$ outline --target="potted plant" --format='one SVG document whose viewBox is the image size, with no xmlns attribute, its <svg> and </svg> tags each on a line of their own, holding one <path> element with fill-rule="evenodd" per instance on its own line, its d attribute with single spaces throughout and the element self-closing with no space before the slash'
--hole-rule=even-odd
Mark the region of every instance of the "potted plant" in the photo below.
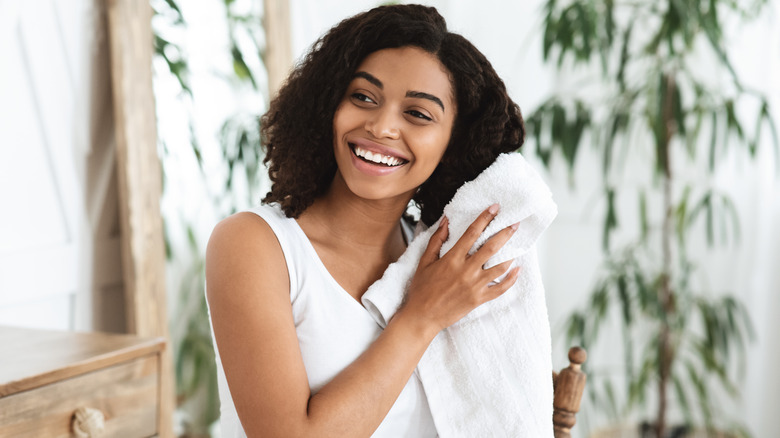
<svg viewBox="0 0 780 438">
<path fill-rule="evenodd" d="M 623 342 L 625 391 L 617 392 L 613 377 L 590 369 L 588 389 L 592 400 L 623 418 L 653 403 L 656 417 L 645 425 L 643 434 L 659 437 L 680 436 L 691 427 L 724 428 L 733 434 L 748 435 L 745 428 L 716 417 L 713 393 L 722 390 L 733 398 L 738 392 L 732 375 L 736 357 L 744 358 L 744 345 L 752 336 L 751 322 L 743 304 L 731 295 L 712 296 L 693 275 L 697 270 L 696 258 L 687 245 L 694 230 L 704 229 L 708 245 L 721 244 L 716 235 L 736 240 L 739 234 L 738 214 L 730 197 L 706 182 L 715 176 L 725 155 L 735 149 L 754 158 L 763 126 L 769 127 L 777 150 L 777 135 L 766 98 L 742 85 L 724 48 L 724 16 L 754 17 L 766 1 L 754 1 L 751 5 L 727 0 L 678 0 L 618 2 L 613 0 L 547 0 L 544 9 L 543 57 L 546 61 L 577 68 L 572 74 L 588 75 L 589 80 L 575 91 L 553 95 L 528 117 L 529 135 L 542 162 L 549 167 L 555 154 L 560 153 L 572 173 L 581 145 L 592 143 L 601 157 L 606 210 L 603 231 L 604 266 L 583 309 L 574 312 L 567 321 L 567 338 L 589 349 L 604 338 L 606 324 L 618 324 Z M 613 249 L 612 234 L 618 227 L 618 197 L 636 196 L 638 207 L 637 237 L 627 246 Z M 644 162 L 648 177 L 636 189 L 624 184 L 624 168 L 635 154 L 653 158 Z M 706 57 L 723 72 L 720 85 L 712 85 L 698 68 Z M 750 123 L 751 133 L 736 109 L 738 104 L 756 105 L 758 117 Z M 682 430 L 673 430 L 667 423 L 671 411 L 685 419 Z M 688 176 L 692 168 L 705 175 L 704 181 Z"/>
</svg>

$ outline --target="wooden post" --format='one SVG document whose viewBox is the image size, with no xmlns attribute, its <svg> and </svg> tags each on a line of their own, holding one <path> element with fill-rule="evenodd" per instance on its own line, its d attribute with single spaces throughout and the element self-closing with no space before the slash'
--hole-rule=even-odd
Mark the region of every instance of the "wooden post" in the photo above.
<svg viewBox="0 0 780 438">
<path fill-rule="evenodd" d="M 587 353 L 582 347 L 573 347 L 569 350 L 568 357 L 570 362 L 569 366 L 553 377 L 554 383 L 553 421 L 555 438 L 570 438 L 570 432 L 576 421 L 576 414 L 580 408 L 580 404 L 587 377 L 585 373 L 581 371 L 581 365 L 587 358 Z"/>
<path fill-rule="evenodd" d="M 290 38 L 290 13 L 288 0 L 264 0 L 264 25 L 266 36 L 266 48 L 265 63 L 268 74 L 268 87 L 269 99 L 273 98 L 287 77 L 292 66 L 292 54 Z"/>
<path fill-rule="evenodd" d="M 165 285 L 165 259 L 162 220 L 160 211 L 161 181 L 161 167 L 157 154 L 157 142 L 155 108 L 152 84 L 152 68 L 153 36 L 151 28 L 152 10 L 148 1 L 128 0 L 108 0 L 108 9 L 111 67 L 116 137 L 117 168 L 119 191 L 122 258 L 128 332 L 145 337 L 169 337 Z M 171 346 L 161 352 L 158 432 L 160 437 L 172 437 L 175 398 Z"/>
</svg>

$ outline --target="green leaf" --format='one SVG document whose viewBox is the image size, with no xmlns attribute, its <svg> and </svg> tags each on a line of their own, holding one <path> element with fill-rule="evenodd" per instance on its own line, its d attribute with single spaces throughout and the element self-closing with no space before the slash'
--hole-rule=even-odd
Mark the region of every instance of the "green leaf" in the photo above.
<svg viewBox="0 0 780 438">
<path fill-rule="evenodd" d="M 193 229 L 192 225 L 188 224 L 186 227 L 187 239 L 191 249 L 195 250 L 199 250 L 199 246 L 196 238 L 194 229 Z"/>
<path fill-rule="evenodd" d="M 679 0 L 669 0 L 664 22 L 667 24 L 667 30 L 665 34 L 668 50 L 670 55 L 674 56 L 677 52 L 674 45 L 677 34 L 680 33 L 680 28 L 685 21 L 685 18 L 681 16 L 681 12 L 683 12 L 684 8 L 678 8 Z"/>
<path fill-rule="evenodd" d="M 668 24 L 666 20 L 662 20 L 657 32 L 655 32 L 653 37 L 650 41 L 645 47 L 644 52 L 650 55 L 654 55 L 658 54 L 660 45 L 666 34 L 668 28 Z"/>
<path fill-rule="evenodd" d="M 629 382 L 628 406 L 641 405 L 645 403 L 649 384 L 654 371 L 657 371 L 658 363 L 657 357 L 651 352 L 659 350 L 656 348 L 657 341 L 653 339 L 648 343 L 639 372 L 633 382 Z"/>
<path fill-rule="evenodd" d="M 170 239 L 168 232 L 166 230 L 166 233 L 164 233 L 164 245 L 166 260 L 171 262 L 173 253 L 172 251 Z"/>
<path fill-rule="evenodd" d="M 717 111 L 712 111 L 711 116 L 711 126 L 712 124 L 711 138 L 709 154 L 709 170 L 711 173 L 714 172 L 716 159 L 717 145 L 717 141 L 718 139 L 717 134 L 719 125 L 718 123 L 719 119 Z"/>
<path fill-rule="evenodd" d="M 759 117 L 759 124 L 762 125 L 765 123 L 769 126 L 773 141 L 775 161 L 775 167 L 776 169 L 780 168 L 780 141 L 775 123 L 770 113 L 768 102 L 762 97 L 762 104 Z M 758 143 L 760 137 L 760 132 L 757 128 L 755 142 Z"/>
<path fill-rule="evenodd" d="M 693 130 L 687 130 L 685 134 L 685 143 L 687 155 L 690 161 L 694 161 L 697 154 L 697 149 L 700 137 L 705 112 L 699 105 L 702 98 L 702 93 L 701 86 L 694 80 L 692 85 L 695 95 L 692 107 L 689 113 L 694 117 Z"/>
<path fill-rule="evenodd" d="M 686 367 L 688 374 L 688 380 L 692 385 L 699 401 L 698 405 L 706 424 L 712 424 L 712 418 L 709 393 L 707 386 L 700 377 L 699 374 L 691 362 L 686 361 Z"/>
<path fill-rule="evenodd" d="M 708 193 L 707 200 L 705 207 L 706 219 L 706 229 L 707 241 L 709 246 L 713 246 L 714 242 L 713 211 L 713 207 L 712 198 Z"/>
<path fill-rule="evenodd" d="M 606 283 L 602 283 L 599 288 L 595 290 L 591 297 L 591 308 L 594 312 L 595 322 L 597 323 L 602 320 L 606 316 L 609 305 L 609 290 Z"/>
<path fill-rule="evenodd" d="M 581 313 L 575 312 L 568 317 L 566 335 L 568 343 L 576 342 L 583 346 L 589 344 L 585 338 L 585 318 Z"/>
<path fill-rule="evenodd" d="M 233 59 L 233 66 L 234 72 L 239 79 L 244 80 L 249 80 L 255 89 L 257 87 L 256 83 L 252 74 L 249 68 L 244 60 L 243 55 L 236 45 L 232 45 L 231 52 Z"/>
<path fill-rule="evenodd" d="M 608 408 L 614 418 L 618 418 L 618 405 L 617 400 L 615 394 L 614 388 L 610 380 L 606 380 L 604 383 L 604 391 L 606 395 L 608 403 Z"/>
<path fill-rule="evenodd" d="M 641 311 L 646 312 L 655 311 L 658 307 L 657 295 L 655 291 L 647 282 L 641 269 L 636 269 L 634 272 L 634 281 L 637 287 L 637 296 Z"/>
<path fill-rule="evenodd" d="M 569 12 L 574 10 L 572 4 L 561 12 L 559 18 L 556 37 L 557 37 L 557 42 L 559 46 L 559 51 L 557 63 L 558 68 L 560 68 L 568 51 L 573 50 L 574 40 L 572 19 L 570 18 L 572 14 L 576 14 L 576 12 Z"/>
<path fill-rule="evenodd" d="M 686 423 L 690 425 L 694 423 L 694 419 L 693 417 L 688 399 L 687 392 L 681 380 L 677 375 L 673 375 L 672 380 L 675 390 L 676 398 L 679 403 L 685 419 Z"/>
<path fill-rule="evenodd" d="M 558 34 L 558 20 L 553 16 L 556 0 L 548 0 L 545 5 L 544 9 L 545 13 L 545 17 L 544 19 L 545 25 L 543 41 L 543 59 L 546 63 L 549 58 L 550 52 Z"/>
<path fill-rule="evenodd" d="M 617 228 L 618 224 L 615 205 L 615 192 L 614 188 L 606 187 L 605 192 L 607 200 L 606 207 L 606 213 L 604 221 L 602 248 L 604 251 L 608 251 L 611 233 L 613 231 Z"/>
<path fill-rule="evenodd" d="M 616 284 L 621 306 L 623 319 L 625 326 L 630 326 L 632 322 L 631 301 L 630 296 L 628 290 L 628 286 L 625 275 L 619 275 L 616 280 Z"/>
<path fill-rule="evenodd" d="M 168 52 L 181 53 L 181 48 L 160 36 L 155 34 L 154 39 L 155 55 L 163 59 L 170 73 L 176 78 L 182 89 L 181 90 L 192 97 L 192 91 L 189 85 L 189 67 L 187 62 L 183 59 L 174 60 L 168 56 Z"/>
<path fill-rule="evenodd" d="M 713 219 L 712 205 L 713 191 L 707 191 L 695 206 L 688 217 L 687 226 L 689 229 L 695 222 L 701 212 L 704 212 L 706 217 L 705 227 L 708 245 L 712 246 L 714 242 Z"/>
<path fill-rule="evenodd" d="M 724 194 L 725 195 L 721 195 L 721 200 L 723 204 L 725 212 L 725 216 L 730 218 L 732 225 L 732 233 L 734 237 L 735 242 L 739 242 L 741 239 L 741 235 L 740 230 L 741 228 L 737 210 L 731 198 Z M 724 234 L 726 228 L 724 223 Z"/>
<path fill-rule="evenodd" d="M 646 195 L 644 190 L 639 190 L 639 207 L 640 229 L 640 239 L 642 242 L 646 242 L 648 237 L 649 231 L 649 222 L 647 208 L 647 204 Z"/>
<path fill-rule="evenodd" d="M 198 167 L 198 169 L 201 173 L 202 176 L 204 170 L 203 165 L 203 159 L 200 144 L 193 125 L 193 121 L 191 119 L 188 124 L 190 143 L 190 148 L 196 160 Z"/>
<path fill-rule="evenodd" d="M 727 126 L 727 130 L 736 133 L 738 137 L 741 141 L 745 141 L 745 136 L 744 131 L 741 124 L 738 119 L 735 109 L 735 102 L 732 100 L 727 100 L 724 105 L 726 112 Z"/>
<path fill-rule="evenodd" d="M 571 133 L 571 140 L 572 145 L 570 148 L 569 153 L 571 156 L 571 164 L 570 169 L 573 169 L 574 163 L 576 163 L 577 152 L 582 139 L 583 132 L 590 126 L 591 121 L 589 112 L 581 102 L 577 100 L 575 108 L 575 120 L 574 124 L 570 129 Z"/>
<path fill-rule="evenodd" d="M 655 138 L 656 166 L 656 170 L 657 174 L 662 175 L 666 173 L 666 165 L 668 162 L 668 153 L 669 143 L 666 114 L 667 94 L 669 82 L 667 76 L 661 72 L 659 79 L 657 93 L 655 97 L 656 107 L 650 120 Z"/>
<path fill-rule="evenodd" d="M 568 128 L 566 120 L 566 110 L 560 103 L 556 102 L 552 106 L 551 111 L 552 123 L 551 127 L 553 138 L 556 139 L 556 143 L 562 144 L 565 140 L 566 129 Z M 561 147 L 565 149 L 565 145 Z"/>
<path fill-rule="evenodd" d="M 686 185 L 681 196 L 681 198 L 676 209 L 676 225 L 675 230 L 681 247 L 685 247 L 686 240 L 685 238 L 687 229 L 690 223 L 688 216 L 688 204 L 692 188 L 690 185 Z"/>
<path fill-rule="evenodd" d="M 606 123 L 609 128 L 609 133 L 603 146 L 603 161 L 602 163 L 604 174 L 608 175 L 612 165 L 613 159 L 613 151 L 616 143 L 615 140 L 616 136 L 621 133 L 625 135 L 630 122 L 630 114 L 628 110 L 621 105 L 616 105 Z M 627 106 L 630 106 L 635 96 L 630 95 L 626 96 L 628 101 Z"/>
<path fill-rule="evenodd" d="M 541 160 L 545 167 L 549 169 L 553 149 L 552 145 L 542 142 L 543 124 L 545 117 L 545 113 L 550 105 L 550 101 L 548 101 L 527 118 L 526 123 L 535 140 L 535 150 L 537 157 Z"/>
<path fill-rule="evenodd" d="M 176 12 L 176 16 L 175 23 L 178 24 L 185 24 L 182 13 L 178 5 L 175 0 L 165 0 L 165 2 L 172 10 Z"/>
<path fill-rule="evenodd" d="M 702 19 L 701 22 L 703 30 L 711 47 L 723 65 L 729 72 L 733 80 L 734 86 L 735 84 L 740 92 L 744 89 L 741 85 L 726 52 L 722 42 L 722 24 L 718 18 L 718 12 L 717 1 L 712 0 L 711 4 L 706 13 L 701 15 Z"/>
<path fill-rule="evenodd" d="M 673 103 L 672 105 L 674 113 L 673 117 L 674 117 L 677 132 L 684 137 L 687 133 L 685 123 L 686 113 L 683 106 L 682 99 L 680 92 L 680 88 L 676 85 L 673 90 L 674 91 L 672 95 Z"/>
<path fill-rule="evenodd" d="M 591 55 L 593 49 L 592 40 L 596 38 L 595 31 L 595 25 L 593 22 L 592 11 L 588 4 L 576 3 L 575 7 L 577 11 L 577 20 L 576 29 L 579 31 L 578 36 L 579 46 L 577 52 L 577 59 L 580 61 L 588 61 Z"/>
<path fill-rule="evenodd" d="M 620 92 L 624 93 L 627 89 L 625 75 L 626 68 L 631 58 L 631 54 L 629 49 L 631 41 L 631 37 L 633 28 L 633 24 L 629 23 L 622 35 L 619 64 L 616 76 Z"/>
</svg>

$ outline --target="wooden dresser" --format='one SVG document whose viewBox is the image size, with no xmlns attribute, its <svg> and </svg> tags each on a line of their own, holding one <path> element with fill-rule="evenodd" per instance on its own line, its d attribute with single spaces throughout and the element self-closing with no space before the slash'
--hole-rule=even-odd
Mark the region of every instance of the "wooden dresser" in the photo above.
<svg viewBox="0 0 780 438">
<path fill-rule="evenodd" d="M 129 335 L 98 333 L 81 333 L 35 330 L 0 326 L 0 437 L 31 437 L 42 438 L 99 436 L 110 437 L 145 437 L 157 435 L 160 400 L 160 354 L 166 345 L 163 338 L 144 339 Z"/>
</svg>

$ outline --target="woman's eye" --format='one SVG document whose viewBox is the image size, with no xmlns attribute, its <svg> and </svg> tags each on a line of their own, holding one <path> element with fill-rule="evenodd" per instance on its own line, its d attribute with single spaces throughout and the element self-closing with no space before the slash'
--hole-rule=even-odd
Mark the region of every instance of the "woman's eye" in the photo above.
<svg viewBox="0 0 780 438">
<path fill-rule="evenodd" d="M 364 94 L 363 93 L 355 92 L 350 96 L 354 99 L 362 102 L 371 103 L 375 103 L 371 98 Z"/>
<path fill-rule="evenodd" d="M 413 117 L 421 119 L 428 121 L 432 121 L 432 118 L 416 110 L 410 110 L 406 112 Z"/>
</svg>

